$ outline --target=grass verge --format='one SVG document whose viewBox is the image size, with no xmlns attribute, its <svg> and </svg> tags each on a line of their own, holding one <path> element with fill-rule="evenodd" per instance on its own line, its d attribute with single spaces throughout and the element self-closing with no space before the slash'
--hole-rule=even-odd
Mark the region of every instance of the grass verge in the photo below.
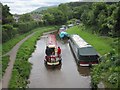
<svg viewBox="0 0 120 90">
<path fill-rule="evenodd" d="M 9 61 L 9 56 L 5 56 L 3 57 L 2 58 L 2 76 L 3 76 L 8 65 Z"/>
<path fill-rule="evenodd" d="M 88 30 L 91 28 L 84 28 L 86 27 L 81 25 L 79 26 L 75 26 L 67 30 L 68 33 L 71 34 L 77 34 L 81 36 L 84 40 L 90 44 L 102 55 L 106 54 L 107 53 L 112 50 L 112 45 L 113 39 L 109 37 L 103 37 L 96 34 L 92 34 L 90 31 L 92 30 Z"/>
<path fill-rule="evenodd" d="M 26 88 L 27 83 L 28 84 L 27 80 L 29 77 L 29 76 L 31 69 L 31 65 L 28 61 L 28 60 L 30 56 L 34 50 L 35 48 L 35 44 L 37 40 L 42 34 L 44 32 L 51 31 L 49 30 L 53 30 L 56 28 L 52 27 L 45 27 L 47 28 L 42 29 L 44 28 L 38 28 L 38 31 L 31 37 L 22 44 L 19 49 L 17 53 L 16 59 L 12 73 L 12 76 L 9 84 L 9 88 Z"/>
<path fill-rule="evenodd" d="M 2 55 L 6 53 L 12 49 L 13 47 L 14 46 L 21 40 L 27 36 L 27 35 L 31 34 L 31 33 L 36 31 L 40 29 L 39 28 L 35 28 L 37 29 L 34 29 L 31 31 L 22 35 L 19 35 L 5 43 L 4 42 L 1 46 L 0 44 L 0 48 L 3 48 L 1 49 L 2 51 Z M 52 28 L 54 26 L 47 26 L 47 29 L 48 28 Z M 41 27 L 41 30 L 46 28 L 46 27 Z M 0 55 L 1 55 L 1 54 L 0 53 Z"/>
<path fill-rule="evenodd" d="M 21 40 L 31 33 L 33 32 L 30 32 L 22 35 L 19 35 L 14 38 L 10 40 L 5 43 L 2 44 L 2 55 L 3 55 L 12 49 L 13 47 L 14 46 Z"/>
</svg>

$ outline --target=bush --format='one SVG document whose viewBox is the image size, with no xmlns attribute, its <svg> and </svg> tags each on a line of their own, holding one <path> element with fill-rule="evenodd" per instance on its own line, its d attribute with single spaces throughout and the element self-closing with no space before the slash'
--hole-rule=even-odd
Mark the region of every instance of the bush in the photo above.
<svg viewBox="0 0 120 90">
<path fill-rule="evenodd" d="M 18 33 L 17 28 L 14 28 L 12 25 L 6 24 L 2 26 L 2 42 L 5 42 L 11 39 L 12 38 Z"/>
<path fill-rule="evenodd" d="M 9 62 L 9 56 L 5 56 L 3 57 L 2 58 L 2 75 L 4 75 L 4 74 Z"/>
<path fill-rule="evenodd" d="M 91 77 L 91 79 L 92 85 L 97 86 L 97 84 L 101 81 L 103 81 L 106 87 L 109 88 L 119 88 L 119 84 L 120 78 L 117 77 L 119 77 L 120 67 L 120 58 L 115 52 L 115 50 L 112 50 L 110 53 L 106 54 L 104 59 L 106 60 L 103 60 L 99 63 L 100 64 L 92 68 Z"/>
</svg>

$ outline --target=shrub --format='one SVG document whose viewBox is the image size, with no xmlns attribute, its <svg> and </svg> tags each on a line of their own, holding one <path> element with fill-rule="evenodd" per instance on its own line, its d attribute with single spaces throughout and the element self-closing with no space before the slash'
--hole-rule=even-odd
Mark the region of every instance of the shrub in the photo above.
<svg viewBox="0 0 120 90">
<path fill-rule="evenodd" d="M 17 28 L 14 28 L 12 25 L 6 24 L 4 26 L 3 24 L 2 31 L 2 42 L 5 42 L 9 40 L 15 36 L 18 32 L 17 33 Z"/>
<path fill-rule="evenodd" d="M 5 56 L 3 57 L 2 58 L 2 75 L 4 75 L 4 74 L 9 62 L 9 56 Z"/>
</svg>

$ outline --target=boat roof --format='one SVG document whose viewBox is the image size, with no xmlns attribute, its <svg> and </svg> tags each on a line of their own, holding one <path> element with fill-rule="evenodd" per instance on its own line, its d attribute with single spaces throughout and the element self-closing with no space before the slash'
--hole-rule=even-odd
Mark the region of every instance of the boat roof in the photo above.
<svg viewBox="0 0 120 90">
<path fill-rule="evenodd" d="M 47 46 L 50 47 L 57 47 L 56 36 L 52 34 L 50 34 L 48 35 Z"/>
<path fill-rule="evenodd" d="M 80 48 L 85 47 L 93 47 L 91 45 L 82 39 L 79 35 L 75 34 L 70 36 L 72 36 L 72 38 Z"/>
</svg>

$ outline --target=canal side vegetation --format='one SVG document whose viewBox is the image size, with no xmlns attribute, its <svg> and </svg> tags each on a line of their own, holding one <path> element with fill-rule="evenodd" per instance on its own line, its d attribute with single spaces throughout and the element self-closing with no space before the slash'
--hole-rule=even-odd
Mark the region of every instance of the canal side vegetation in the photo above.
<svg viewBox="0 0 120 90">
<path fill-rule="evenodd" d="M 12 49 L 13 47 L 14 46 L 21 40 L 26 37 L 26 36 L 30 34 L 30 32 L 28 33 L 14 37 L 15 38 L 11 39 L 8 41 L 2 44 L 2 55 L 3 55 Z"/>
<path fill-rule="evenodd" d="M 21 45 L 17 53 L 16 59 L 12 73 L 12 76 L 9 84 L 9 88 L 26 88 L 26 87 L 28 83 L 28 81 L 27 81 L 29 77 L 31 69 L 31 65 L 28 61 L 28 60 L 30 57 L 35 48 L 36 41 L 37 41 L 44 31 L 45 32 L 52 30 L 55 30 L 55 27 L 47 27 L 45 28 L 38 28 L 38 31 L 31 37 L 25 42 Z"/>
<path fill-rule="evenodd" d="M 35 28 L 37 29 L 34 29 L 24 34 L 20 35 L 17 36 L 2 44 L 2 55 L 3 55 L 11 50 L 13 47 L 14 46 L 21 40 L 25 38 L 26 36 L 40 29 Z M 47 28 L 50 28 L 54 26 L 46 26 L 46 27 L 42 26 L 41 29 L 41 30 L 47 27 Z M 39 26 L 38 28 L 40 28 Z M 57 27 L 57 26 L 56 25 L 56 27 Z"/>
<path fill-rule="evenodd" d="M 3 76 L 8 65 L 9 61 L 9 55 L 2 57 L 2 76 Z"/>
</svg>

